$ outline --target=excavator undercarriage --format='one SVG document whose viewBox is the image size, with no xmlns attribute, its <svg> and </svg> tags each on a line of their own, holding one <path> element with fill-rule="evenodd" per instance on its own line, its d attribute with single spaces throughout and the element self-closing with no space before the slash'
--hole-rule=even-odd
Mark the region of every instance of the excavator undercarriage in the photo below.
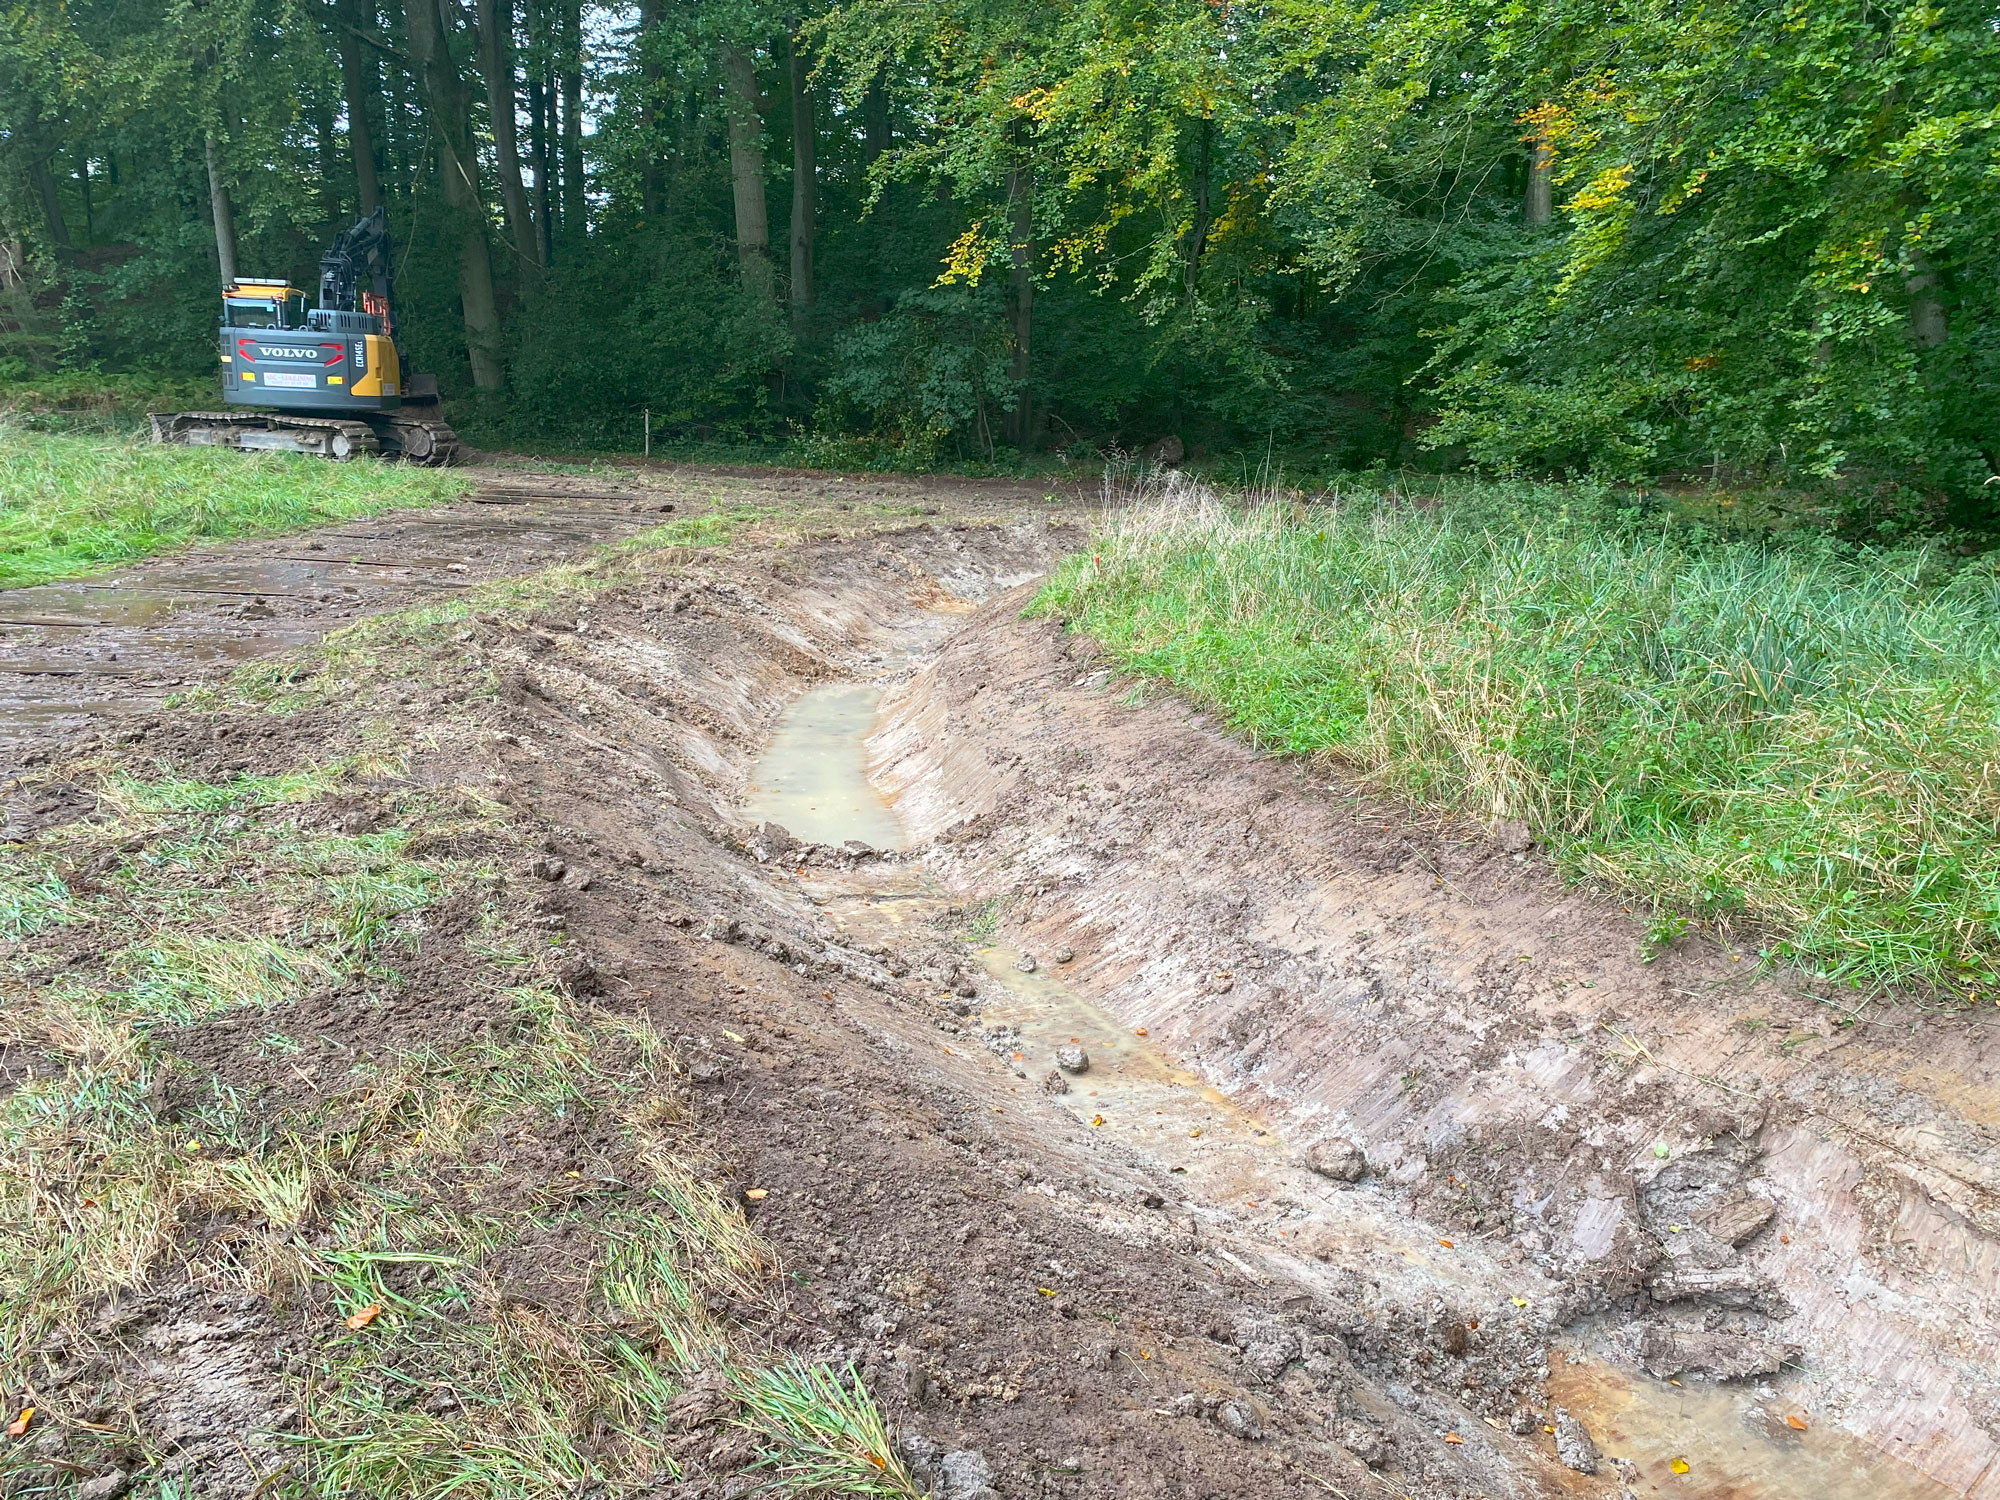
<svg viewBox="0 0 2000 1500">
<path fill-rule="evenodd" d="M 300 452 L 342 461 L 373 454 L 428 466 L 447 466 L 456 459 L 461 445 L 453 429 L 433 412 L 406 406 L 394 412 L 366 414 L 351 418 L 329 418 L 250 410 L 207 411 L 149 415 L 154 443 Z"/>
</svg>

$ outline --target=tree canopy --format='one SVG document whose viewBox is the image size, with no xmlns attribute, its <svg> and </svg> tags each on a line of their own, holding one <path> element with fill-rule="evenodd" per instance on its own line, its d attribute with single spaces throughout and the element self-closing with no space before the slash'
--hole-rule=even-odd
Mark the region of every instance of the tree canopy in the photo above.
<svg viewBox="0 0 2000 1500">
<path fill-rule="evenodd" d="M 327 237 L 381 200 L 396 232 L 401 328 L 414 356 L 520 436 L 585 442 L 627 431 L 641 406 L 670 437 L 755 442 L 800 433 L 871 439 L 914 462 L 1175 438 L 1211 453 L 1268 445 L 1348 467 L 1412 463 L 1497 470 L 1901 487 L 1961 521 L 1982 522 L 2000 503 L 2000 16 L 1991 0 L 943 0 L 582 4 L 575 0 L 14 0 L 0 11 L 0 368 L 211 369 L 216 277 L 225 268 L 306 279 Z"/>
</svg>

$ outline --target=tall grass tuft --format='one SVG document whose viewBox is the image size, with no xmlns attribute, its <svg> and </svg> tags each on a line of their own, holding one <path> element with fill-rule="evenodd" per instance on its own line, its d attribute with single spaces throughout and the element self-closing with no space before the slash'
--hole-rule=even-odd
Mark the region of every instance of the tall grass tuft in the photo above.
<svg viewBox="0 0 2000 1500">
<path fill-rule="evenodd" d="M 1857 982 L 1917 982 L 1968 997 L 2000 982 L 2000 568 L 1992 558 L 1957 562 L 1927 548 L 1854 552 L 1817 538 L 1736 540 L 1618 507 L 1605 495 L 1551 486 L 1473 486 L 1423 505 L 1371 495 L 1306 506 L 1269 500 L 1233 504 L 1176 475 L 1112 518 L 1048 583 L 1034 606 L 1097 638 L 1126 668 L 1166 680 L 1271 751 L 1334 756 L 1403 796 L 1481 819 L 1521 819 L 1569 870 L 1763 938 L 1771 948 Z"/>
</svg>

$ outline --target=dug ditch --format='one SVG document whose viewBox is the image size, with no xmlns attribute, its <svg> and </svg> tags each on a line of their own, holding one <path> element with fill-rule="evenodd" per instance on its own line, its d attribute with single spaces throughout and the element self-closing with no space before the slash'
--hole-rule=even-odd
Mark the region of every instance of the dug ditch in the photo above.
<svg viewBox="0 0 2000 1500">
<path fill-rule="evenodd" d="M 779 1343 L 863 1372 L 916 1469 L 954 1496 L 1579 1496 L 1996 1496 L 1994 1042 L 1964 1018 L 1841 1003 L 1698 940 L 1643 966 L 1638 919 L 1475 830 L 1418 820 L 1315 766 L 1261 758 L 1180 703 L 1123 681 L 1055 622 L 1022 617 L 1034 580 L 1083 534 L 1046 513 L 741 550 L 662 554 L 526 607 L 494 608 L 412 648 L 397 684 L 344 676 L 279 719 L 252 705 L 152 715 L 133 750 L 188 776 L 280 770 L 398 725 L 412 748 L 396 783 L 504 806 L 513 860 L 491 886 L 505 911 L 562 933 L 574 989 L 652 1025 L 676 1047 L 702 1134 L 787 1273 Z M 271 1070 L 250 1033 L 195 1027 L 179 1045 L 248 1099 Z M 482 1002 L 406 984 L 370 1044 L 412 1045 Z M 673 1435 L 684 1496 L 742 1493 L 741 1447 Z M 588 1142 L 521 1142 L 518 1171 L 557 1183 L 589 1173 Z M 501 1300 L 549 1294 L 521 1258 L 487 1267 Z M 242 1423 L 221 1408 L 202 1417 L 219 1443 Z M 59 754 L 44 774 L 83 782 Z"/>
<path fill-rule="evenodd" d="M 1140 1178 L 1138 1201 L 1185 1222 L 1210 1276 L 1327 1310 L 1381 1398 L 1365 1418 L 1323 1400 L 1310 1427 L 1366 1460 L 1394 1452 L 1406 1487 L 1441 1453 L 1433 1483 L 1529 1492 L 1591 1485 L 1556 1457 L 1557 1409 L 1591 1433 L 1604 1476 L 1630 1494 L 1895 1496 L 1994 1494 L 1991 1225 L 1991 1135 L 1978 1084 L 1995 1059 L 1986 1029 L 1904 1011 L 1858 1031 L 1797 977 L 1742 972 L 1742 954 L 1694 941 L 1659 967 L 1639 963 L 1641 927 L 1625 909 L 1557 887 L 1532 858 L 1468 830 L 1426 826 L 1315 771 L 1262 761 L 1172 701 L 1146 701 L 1050 624 L 1021 619 L 1022 590 L 931 647 L 932 626 L 861 680 L 813 689 L 795 705 L 751 773 L 750 817 L 783 815 L 762 789 L 799 780 L 843 789 L 805 809 L 817 845 L 913 846 L 909 858 L 797 871 L 794 883 L 845 943 L 891 954 L 955 928 L 968 960 L 932 969 L 943 1036 L 905 1039 L 962 1068 L 1012 1147 L 1058 1175 L 1114 1170 Z M 1236 1331 L 1256 1402 L 1315 1404 L 1287 1370 L 1312 1363 L 1312 1332 Z"/>
</svg>

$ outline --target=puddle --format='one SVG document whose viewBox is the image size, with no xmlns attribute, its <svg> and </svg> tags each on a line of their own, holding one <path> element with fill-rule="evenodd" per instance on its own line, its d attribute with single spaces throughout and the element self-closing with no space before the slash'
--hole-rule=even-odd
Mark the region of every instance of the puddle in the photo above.
<svg viewBox="0 0 2000 1500">
<path fill-rule="evenodd" d="M 864 742 L 873 723 L 882 691 L 863 683 L 839 683 L 811 689 L 790 707 L 751 775 L 744 809 L 752 821 L 775 821 L 801 840 L 834 845 L 857 839 L 879 849 L 906 849 L 910 841 L 892 809 L 867 777 Z"/>
<path fill-rule="evenodd" d="M 1820 1424 L 1778 1395 L 1761 1400 L 1754 1388 L 1695 1383 L 1676 1386 L 1593 1361 L 1572 1365 L 1556 1358 L 1547 1382 L 1552 1402 L 1567 1408 L 1589 1427 L 1603 1456 L 1632 1464 L 1624 1483 L 1641 1500 L 1656 1496 L 1706 1500 L 1932 1500 L 1962 1492 L 1944 1487 L 1895 1459 L 1868 1448 L 1832 1426 Z M 1806 1431 L 1796 1431 L 1786 1424 L 1788 1414 L 1809 1422 Z M 1686 1473 L 1673 1472 L 1676 1461 L 1686 1465 Z"/>
</svg>

